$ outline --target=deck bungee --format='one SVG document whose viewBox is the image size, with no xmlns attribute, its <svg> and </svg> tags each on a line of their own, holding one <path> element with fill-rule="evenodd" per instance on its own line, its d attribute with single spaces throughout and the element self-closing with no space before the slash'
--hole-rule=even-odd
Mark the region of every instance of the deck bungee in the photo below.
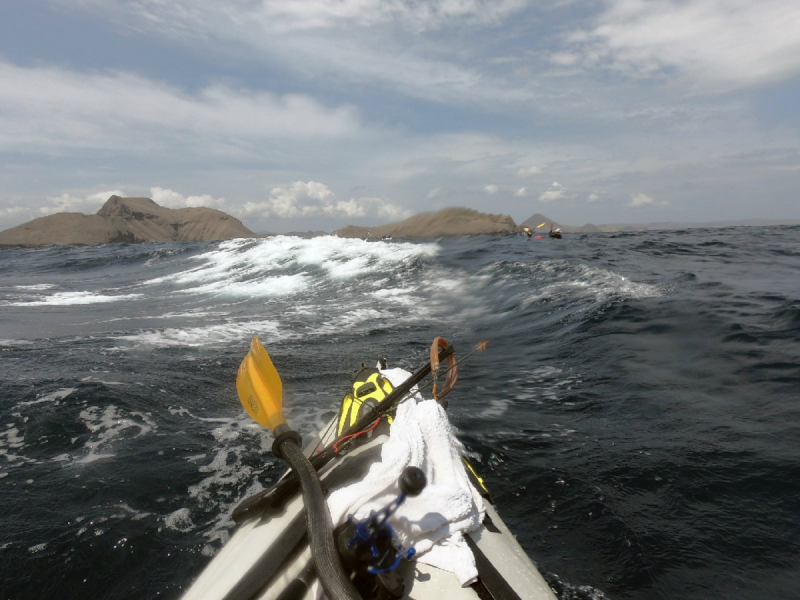
<svg viewBox="0 0 800 600">
<path fill-rule="evenodd" d="M 555 600 L 555 596 L 493 508 L 485 484 L 460 452 L 445 415 L 446 397 L 457 381 L 458 365 L 452 347 L 441 338 L 434 339 L 429 360 L 412 375 L 396 368 L 359 368 L 337 414 L 303 452 L 300 436 L 288 426 L 282 412 L 282 381 L 261 342 L 255 337 L 237 375 L 237 389 L 242 404 L 251 417 L 274 432 L 273 454 L 286 460 L 291 468 L 273 487 L 241 502 L 232 515 L 240 527 L 185 594 L 184 600 L 289 600 L 319 597 L 322 593 L 330 599 L 455 598 L 510 600 Z M 433 400 L 423 400 L 419 391 L 431 386 Z M 486 348 L 483 342 L 473 352 Z"/>
</svg>

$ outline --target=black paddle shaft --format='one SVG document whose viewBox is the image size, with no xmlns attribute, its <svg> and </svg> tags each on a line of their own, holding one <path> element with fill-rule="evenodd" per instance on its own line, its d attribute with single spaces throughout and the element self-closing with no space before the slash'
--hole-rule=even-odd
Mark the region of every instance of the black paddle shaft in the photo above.
<svg viewBox="0 0 800 600">
<path fill-rule="evenodd" d="M 280 454 L 288 463 L 300 481 L 305 509 L 306 522 L 313 562 L 321 584 L 328 597 L 333 600 L 363 600 L 343 569 L 333 537 L 333 525 L 318 474 L 302 451 L 295 438 L 284 438 L 279 447 Z"/>
<path fill-rule="evenodd" d="M 271 509 L 278 509 L 296 493 L 299 482 L 293 469 L 272 487 L 246 499 L 234 509 L 232 517 L 236 523 L 241 523 L 252 517 Z M 404 399 L 411 389 L 431 373 L 431 367 L 430 362 L 426 362 L 423 366 L 397 387 L 379 404 L 376 410 L 362 416 L 356 423 L 344 430 L 337 440 L 341 440 L 348 435 L 365 430 L 379 418 L 394 410 L 400 401 Z M 310 460 L 311 465 L 317 472 L 337 456 L 332 444 L 313 456 Z M 454 349 L 451 344 L 439 351 L 439 357 L 440 363 L 453 353 Z"/>
</svg>

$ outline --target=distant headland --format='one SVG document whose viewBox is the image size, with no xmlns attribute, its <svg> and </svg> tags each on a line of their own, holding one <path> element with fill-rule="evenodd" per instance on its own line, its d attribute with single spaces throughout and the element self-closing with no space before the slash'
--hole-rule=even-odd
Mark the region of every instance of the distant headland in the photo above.
<svg viewBox="0 0 800 600">
<path fill-rule="evenodd" d="M 176 241 L 187 242 L 223 240 L 245 237 L 261 237 L 247 228 L 237 219 L 219 210 L 203 207 L 169 209 L 156 204 L 152 199 L 140 197 L 125 198 L 112 195 L 95 215 L 76 213 L 60 213 L 38 218 L 18 226 L 0 232 L 0 246 L 41 246 L 55 244 L 89 245 L 111 243 L 131 243 Z"/>
<path fill-rule="evenodd" d="M 578 226 L 561 223 L 537 212 L 517 226 L 510 216 L 481 213 L 471 209 L 453 207 L 434 212 L 419 213 L 403 221 L 371 227 L 348 226 L 332 233 L 340 237 L 377 238 L 395 237 L 400 238 L 423 238 L 454 237 L 470 235 L 505 234 L 521 233 L 527 227 L 537 232 L 549 232 L 550 227 L 561 229 L 562 233 L 606 233 L 703 228 L 751 226 L 800 225 L 800 220 L 774 220 L 758 219 L 735 221 L 697 222 L 686 223 L 674 222 L 664 222 L 644 224 L 607 224 L 595 225 L 590 223 Z"/>
<path fill-rule="evenodd" d="M 105 243 L 180 242 L 214 241 L 238 238 L 261 238 L 271 234 L 256 234 L 234 217 L 216 209 L 201 207 L 170 209 L 159 205 L 149 198 L 111 196 L 96 214 L 60 213 L 36 219 L 0 232 L 0 246 L 40 246 L 56 244 L 92 245 Z M 517 234 L 527 227 L 537 232 L 548 232 L 550 226 L 560 228 L 563 233 L 586 233 L 683 229 L 694 227 L 797 225 L 800 221 L 759 220 L 704 223 L 673 223 L 584 225 L 578 226 L 559 223 L 538 212 L 518 225 L 509 215 L 483 213 L 469 208 L 450 207 L 434 212 L 420 213 L 399 222 L 369 227 L 349 225 L 332 233 L 336 236 L 347 238 L 378 239 L 394 238 L 423 239 L 479 235 Z M 329 234 L 318 231 L 288 234 L 309 237 Z"/>
<path fill-rule="evenodd" d="M 149 198 L 126 198 L 112 195 L 95 216 L 78 213 L 60 213 L 36 219 L 4 231 L 0 232 L 0 246 L 27 246 L 31 247 L 58 244 L 89 245 L 111 243 L 131 243 L 177 241 L 191 242 L 264 237 L 251 231 L 237 219 L 223 212 L 205 207 L 174 209 L 162 207 Z M 420 213 L 398 223 L 373 227 L 359 227 L 350 225 L 333 233 L 339 237 L 360 238 L 384 238 L 393 236 L 410 239 L 517 233 L 520 229 L 508 215 L 488 214 L 465 208 L 450 207 L 434 213 Z M 328 235 L 323 232 L 310 232 L 302 236 Z"/>
<path fill-rule="evenodd" d="M 385 238 L 389 237 L 408 238 L 422 238 L 455 237 L 473 235 L 502 234 L 514 233 L 520 231 L 513 219 L 506 215 L 488 214 L 465 208 L 451 207 L 435 212 L 420 213 L 400 222 L 371 227 L 362 227 L 351 225 L 333 232 L 334 236 L 349 238 Z"/>
</svg>

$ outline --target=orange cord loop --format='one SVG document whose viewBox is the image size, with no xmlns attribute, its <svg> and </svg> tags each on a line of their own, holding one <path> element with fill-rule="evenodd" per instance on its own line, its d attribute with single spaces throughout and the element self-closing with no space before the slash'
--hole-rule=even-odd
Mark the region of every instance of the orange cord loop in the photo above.
<svg viewBox="0 0 800 600">
<path fill-rule="evenodd" d="M 455 355 L 451 353 L 447 358 L 446 375 L 444 387 L 441 392 L 437 393 L 437 385 L 440 366 L 439 355 L 440 350 L 448 348 L 449 344 L 443 337 L 438 337 L 433 340 L 430 352 L 430 363 L 434 381 L 432 391 L 433 395 L 436 400 L 440 400 L 446 396 L 453 388 L 457 382 L 458 368 Z"/>
</svg>

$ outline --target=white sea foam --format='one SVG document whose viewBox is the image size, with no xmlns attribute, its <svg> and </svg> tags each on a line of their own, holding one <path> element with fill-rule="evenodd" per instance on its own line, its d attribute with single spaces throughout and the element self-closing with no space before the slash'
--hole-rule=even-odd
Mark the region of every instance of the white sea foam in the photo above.
<svg viewBox="0 0 800 600">
<path fill-rule="evenodd" d="M 558 401 L 563 393 L 569 391 L 581 382 L 579 377 L 572 375 L 562 376 L 563 370 L 553 366 L 540 366 L 529 371 L 521 370 L 516 377 L 506 379 L 506 387 L 508 398 L 490 400 L 489 405 L 480 412 L 479 416 L 483 418 L 495 418 L 503 415 L 514 406 L 514 402 L 541 404 L 546 401 Z"/>
<path fill-rule="evenodd" d="M 35 300 L 31 300 L 7 303 L 7 305 L 14 306 L 58 306 L 81 305 L 131 300 L 141 297 L 142 294 L 109 295 L 86 291 L 79 292 L 60 292 L 47 296 L 41 296 Z"/>
<path fill-rule="evenodd" d="M 217 293 L 228 296 L 239 297 L 257 297 L 284 296 L 294 294 L 308 287 L 308 276 L 300 274 L 258 278 L 250 281 L 238 281 L 221 280 L 182 290 L 180 292 L 195 294 Z"/>
<path fill-rule="evenodd" d="M 420 286 L 409 286 L 407 287 L 392 287 L 381 288 L 371 292 L 370 295 L 381 302 L 389 302 L 406 307 L 420 304 L 419 290 Z"/>
<path fill-rule="evenodd" d="M 5 458 L 5 467 L 20 467 L 26 464 L 37 464 L 38 461 L 28 458 L 18 453 L 25 449 L 25 441 L 18 428 L 12 423 L 8 423 L 6 429 L 0 432 L 0 457 Z"/>
<path fill-rule="evenodd" d="M 190 512 L 188 508 L 181 508 L 168 515 L 164 518 L 165 526 L 170 529 L 182 532 L 190 532 L 195 526 L 191 518 Z"/>
<path fill-rule="evenodd" d="M 326 236 L 308 239 L 280 236 L 261 241 L 256 254 L 256 264 L 263 264 L 260 258 L 262 252 L 281 261 L 302 265 L 323 267 L 333 278 L 350 278 L 371 271 L 384 272 L 392 266 L 418 258 L 435 256 L 440 248 L 435 244 L 419 244 L 388 242 L 370 242 L 358 239 L 346 239 L 333 236 Z"/>
<path fill-rule="evenodd" d="M 136 429 L 135 438 L 149 433 L 157 428 L 155 421 L 147 414 L 133 411 L 126 414 L 112 404 L 103 409 L 93 405 L 80 412 L 80 417 L 93 436 L 84 446 L 89 452 L 76 462 L 86 464 L 115 456 L 109 450 L 113 449 L 112 441 L 120 436 L 125 430 Z"/>
<path fill-rule="evenodd" d="M 56 284 L 35 284 L 31 285 L 18 285 L 14 286 L 15 289 L 28 290 L 39 291 L 53 288 Z"/>
<path fill-rule="evenodd" d="M 190 310 L 179 312 L 169 312 L 161 314 L 153 314 L 147 315 L 147 319 L 155 320 L 160 319 L 198 318 L 225 317 L 230 313 L 223 311 L 210 311 L 199 309 L 190 309 Z M 140 314 L 135 316 L 118 316 L 101 321 L 106 323 L 123 321 L 142 320 Z"/>
<path fill-rule="evenodd" d="M 649 298 L 660 297 L 663 293 L 659 286 L 635 282 L 610 270 L 564 261 L 541 261 L 532 265 L 525 265 L 537 274 L 546 278 L 551 282 L 531 293 L 527 294 L 523 305 L 529 305 L 543 299 L 558 297 L 568 297 L 578 299 L 590 299 L 602 303 L 613 298 Z"/>
<path fill-rule="evenodd" d="M 215 441 L 214 447 L 210 449 L 211 461 L 198 461 L 192 456 L 192 463 L 200 462 L 199 471 L 205 475 L 198 483 L 188 487 L 188 494 L 195 504 L 216 514 L 213 524 L 204 534 L 208 541 L 208 548 L 203 552 L 214 553 L 215 546 L 224 544 L 230 538 L 231 514 L 240 498 L 234 491 L 250 483 L 250 488 L 260 492 L 261 486 L 254 477 L 271 463 L 271 459 L 265 459 L 263 469 L 255 469 L 244 464 L 242 460 L 244 453 L 257 449 L 267 455 L 271 446 L 272 436 L 262 427 L 253 425 L 252 421 L 246 415 L 235 418 L 225 418 L 213 419 L 218 425 L 210 431 Z M 172 522 L 173 527 L 189 526 L 181 512 Z"/>
<path fill-rule="evenodd" d="M 107 386 L 119 386 L 126 385 L 125 383 L 106 380 L 93 376 L 88 376 L 81 378 L 80 382 L 90 382 L 88 381 L 100 383 Z"/>
<path fill-rule="evenodd" d="M 484 418 L 493 418 L 501 416 L 506 413 L 511 403 L 509 400 L 503 399 L 498 400 L 490 400 L 488 407 L 484 409 L 479 413 L 479 417 Z"/>
<path fill-rule="evenodd" d="M 93 506 L 93 515 L 102 515 L 89 518 L 85 516 L 79 516 L 74 518 L 74 523 L 79 527 L 75 532 L 75 537 L 80 537 L 86 534 L 95 537 L 103 536 L 109 529 L 105 529 L 98 526 L 113 520 L 126 521 L 130 520 L 137 521 L 143 520 L 151 517 L 153 513 L 133 508 L 126 503 L 121 501 L 106 505 Z M 123 545 L 128 541 L 124 536 L 116 543 Z"/>
<path fill-rule="evenodd" d="M 397 316 L 388 311 L 382 311 L 372 308 L 365 307 L 340 314 L 336 318 L 314 328 L 313 332 L 309 332 L 306 337 L 317 335 L 327 335 L 342 332 L 351 331 L 359 328 L 366 324 L 374 324 L 375 327 L 383 327 L 388 323 L 393 321 Z"/>
<path fill-rule="evenodd" d="M 164 517 L 166 527 L 180 531 L 188 531 L 202 526 L 207 542 L 201 553 L 211 556 L 229 539 L 232 523 L 232 513 L 238 502 L 264 489 L 256 477 L 275 462 L 270 453 L 273 439 L 270 432 L 250 419 L 243 411 L 235 417 L 198 417 L 186 407 L 167 407 L 170 414 L 191 420 L 209 424 L 208 432 L 214 440 L 206 454 L 185 457 L 203 476 L 196 484 L 189 486 L 187 492 L 193 503 L 188 507 L 181 508 Z M 287 413 L 287 418 L 294 428 L 307 439 L 321 429 L 329 412 L 313 407 L 295 406 Z M 243 456 L 253 450 L 265 456 L 260 467 L 253 467 L 243 461 Z M 203 525 L 191 516 L 197 509 L 213 514 L 213 522 Z"/>
<path fill-rule="evenodd" d="M 221 323 L 204 327 L 184 328 L 170 328 L 146 331 L 130 335 L 121 336 L 114 339 L 135 343 L 136 346 L 155 347 L 203 347 L 217 345 L 222 345 L 243 340 L 254 335 L 258 335 L 272 341 L 291 338 L 291 334 L 281 331 L 274 322 L 264 321 L 246 321 L 242 322 Z"/>
<path fill-rule="evenodd" d="M 24 447 L 24 437 L 20 436 L 19 430 L 11 422 L 4 431 L 0 431 L 0 449 L 4 450 L 9 448 L 12 449 L 18 449 Z M 11 456 L 5 455 L 10 460 L 14 459 Z"/>
<path fill-rule="evenodd" d="M 36 400 L 23 402 L 18 403 L 18 406 L 28 406 L 43 403 L 53 402 L 56 404 L 60 404 L 60 400 L 62 400 L 77 390 L 77 388 L 63 388 L 40 397 Z"/>
<path fill-rule="evenodd" d="M 376 242 L 327 236 L 308 239 L 290 236 L 277 236 L 260 240 L 232 240 L 222 243 L 213 251 L 198 255 L 192 259 L 203 263 L 177 275 L 149 280 L 146 284 L 157 284 L 170 281 L 184 287 L 183 291 L 253 296 L 285 295 L 300 292 L 313 284 L 312 269 L 323 269 L 329 278 L 336 280 L 348 279 L 370 272 L 384 272 L 416 258 L 435 256 L 439 249 L 436 244 L 421 244 Z"/>
<path fill-rule="evenodd" d="M 135 521 L 142 520 L 151 515 L 153 513 L 135 509 L 125 503 L 113 504 L 114 512 L 107 517 L 107 519 L 118 519 L 120 520 L 131 519 Z"/>
<path fill-rule="evenodd" d="M 219 515 L 210 529 L 204 532 L 204 536 L 207 542 L 201 550 L 201 555 L 210 557 L 215 555 L 223 545 L 227 543 L 230 538 L 230 531 L 234 525 L 232 517 L 237 502 L 221 503 L 217 507 L 223 510 Z M 253 479 L 241 499 L 247 498 L 256 494 L 264 489 L 258 480 Z"/>
</svg>

